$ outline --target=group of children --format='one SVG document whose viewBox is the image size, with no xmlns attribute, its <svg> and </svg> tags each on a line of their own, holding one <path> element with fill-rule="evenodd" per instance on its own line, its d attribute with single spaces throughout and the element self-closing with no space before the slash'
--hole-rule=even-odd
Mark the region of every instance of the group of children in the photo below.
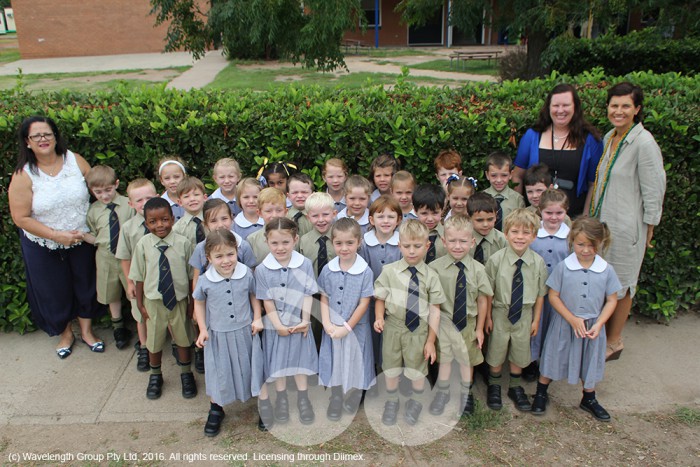
<svg viewBox="0 0 700 467">
<path fill-rule="evenodd" d="M 581 218 L 569 226 L 566 195 L 550 186 L 548 171 L 539 166 L 529 169 L 524 182 L 530 205 L 527 209 L 522 196 L 509 187 L 511 160 L 503 153 L 490 154 L 485 167 L 490 187 L 477 193 L 475 180 L 462 176 L 460 155 L 454 151 L 442 151 L 434 161 L 438 184 L 421 185 L 389 155 L 378 156 L 371 165 L 369 180 L 349 173 L 342 159 L 328 159 L 322 171 L 327 190 L 317 193 L 313 181 L 290 163 L 278 162 L 262 168 L 257 178 L 243 178 L 238 163 L 228 158 L 217 161 L 212 173 L 218 188 L 209 198 L 201 181 L 187 175 L 183 161 L 176 157 L 162 159 L 157 169 L 165 192 L 159 197 L 152 182 L 138 178 L 127 185 L 127 199 L 117 192 L 119 182 L 113 169 L 101 165 L 91 169 L 86 182 L 96 198 L 87 216 L 97 249 L 98 300 L 109 305 L 117 348 L 124 348 L 131 337 L 121 315 L 121 292 L 126 291 L 138 329 L 137 370 L 150 372 L 146 396 L 156 400 L 162 393 L 161 359 L 168 332 L 181 373 L 183 398 L 195 397 L 198 389 L 192 372 L 193 342 L 195 370 L 205 374 L 206 392 L 212 401 L 204 431 L 209 437 L 218 434 L 225 415 L 223 405 L 257 396 L 261 431 L 290 419 L 287 378 L 294 377 L 298 418 L 303 425 L 313 423 L 316 414 L 308 394 L 309 376 L 318 375 L 319 384 L 331 390 L 326 416 L 333 421 L 357 410 L 365 391 L 375 388 L 379 371 L 386 377 L 386 400 L 381 422 L 395 425 L 400 408 L 399 386 L 402 376 L 411 383 L 402 413 L 407 424 L 417 424 L 422 410 L 421 398 L 430 366 L 435 369 L 435 395 L 428 412 L 442 415 L 451 397 L 450 382 L 453 359 L 459 363 L 459 416 L 474 413 L 474 367 L 485 361 L 488 365 L 487 406 L 501 409 L 502 366 L 509 359 L 509 395 L 518 410 L 545 413 L 548 384 L 553 380 L 583 381 L 584 393 L 581 407 L 602 421 L 611 418 L 595 399 L 594 385 L 602 379 L 605 357 L 604 324 L 614 309 L 619 284 L 613 270 L 599 255 L 609 241 L 609 231 L 595 219 Z M 520 382 L 523 369 L 538 361 L 540 375 L 534 399 L 531 403 Z"/>
</svg>

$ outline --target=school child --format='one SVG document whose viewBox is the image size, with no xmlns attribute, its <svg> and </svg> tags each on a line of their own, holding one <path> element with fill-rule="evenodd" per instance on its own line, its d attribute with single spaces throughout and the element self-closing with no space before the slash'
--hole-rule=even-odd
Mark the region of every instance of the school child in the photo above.
<svg viewBox="0 0 700 467">
<path fill-rule="evenodd" d="M 90 205 L 87 215 L 87 224 L 91 234 L 85 237 L 86 242 L 94 244 L 97 249 L 95 258 L 96 266 L 96 279 L 97 299 L 99 303 L 109 306 L 116 348 L 122 349 L 127 346 L 132 335 L 131 331 L 125 327 L 122 315 L 121 303 L 122 291 L 127 288 L 126 279 L 120 266 L 120 261 L 115 257 L 121 226 L 135 213 L 128 203 L 128 199 L 118 193 L 119 182 L 114 171 L 111 167 L 99 165 L 92 168 L 86 178 L 88 187 L 97 200 Z M 94 352 L 104 352 L 104 342 L 100 341 L 89 347 Z"/>
<path fill-rule="evenodd" d="M 268 382 L 275 381 L 276 397 L 274 412 L 269 401 L 267 391 L 259 396 L 259 410 L 263 423 L 269 427 L 265 419 L 273 412 L 275 422 L 286 422 L 289 418 L 289 404 L 286 389 L 286 376 L 294 376 L 297 388 L 297 406 L 301 424 L 312 424 L 315 417 L 312 404 L 308 397 L 308 376 L 318 374 L 318 355 L 310 325 L 312 295 L 318 292 L 311 262 L 293 249 L 298 241 L 297 226 L 291 219 L 277 217 L 265 226 L 266 238 L 271 252 L 255 270 L 256 288 L 256 298 L 263 301 L 267 323 L 263 338 L 263 346 Z"/>
<path fill-rule="evenodd" d="M 482 347 L 484 340 L 484 326 L 490 298 L 493 292 L 482 265 L 468 255 L 469 250 L 474 247 L 473 228 L 467 217 L 457 213 L 446 221 L 443 239 L 448 254 L 434 261 L 430 266 L 438 276 L 446 298 L 440 306 L 441 315 L 438 340 L 439 368 L 436 393 L 428 411 L 434 415 L 441 415 L 450 399 L 450 379 L 453 359 L 460 363 L 460 399 L 458 415 L 472 415 L 474 411 L 474 401 L 471 388 L 473 383 L 473 368 L 483 362 Z"/>
<path fill-rule="evenodd" d="M 382 154 L 373 160 L 370 166 L 370 171 L 369 178 L 372 182 L 375 188 L 370 197 L 370 203 L 375 201 L 381 195 L 391 195 L 391 184 L 392 178 L 400 168 L 400 163 L 395 157 L 389 154 Z"/>
<path fill-rule="evenodd" d="M 206 200 L 206 194 L 204 185 L 198 178 L 192 177 L 186 177 L 177 185 L 177 195 L 178 203 L 184 208 L 185 214 L 173 225 L 173 231 L 187 238 L 192 244 L 193 248 L 199 243 L 205 240 L 205 228 L 204 230 L 202 211 L 203 205 Z"/>
<path fill-rule="evenodd" d="M 508 184 L 511 179 L 512 161 L 507 155 L 499 151 L 496 151 L 489 155 L 486 164 L 486 169 L 485 173 L 490 185 L 484 192 L 494 197 L 498 204 L 498 208 L 495 225 L 496 230 L 502 231 L 503 227 L 503 221 L 508 214 L 516 209 L 525 207 L 524 199 L 520 194 L 509 187 Z"/>
<path fill-rule="evenodd" d="M 477 181 L 471 177 L 461 177 L 457 175 L 451 175 L 446 182 L 447 188 L 447 196 L 448 204 L 450 209 L 446 215 L 445 220 L 456 214 L 460 214 L 464 216 L 468 216 L 467 204 L 470 197 L 475 193 Z"/>
<path fill-rule="evenodd" d="M 579 407 L 588 412 L 596 419 L 605 422 L 610 421 L 610 415 L 596 400 L 595 385 L 602 380 L 605 367 L 606 343 L 605 323 L 613 313 L 617 304 L 617 293 L 622 287 L 613 268 L 599 254 L 609 246 L 611 238 L 609 229 L 596 218 L 583 217 L 575 220 L 569 233 L 568 241 L 573 253 L 557 265 L 547 281 L 549 288 L 549 301 L 556 312 L 552 315 L 547 336 L 542 351 L 540 369 L 541 373 L 533 403 L 532 414 L 539 415 L 545 412 L 548 400 L 547 391 L 549 383 L 553 380 L 567 379 L 570 385 L 581 381 L 583 386 L 583 397 Z"/>
<path fill-rule="evenodd" d="M 407 220 L 399 227 L 399 245 L 403 258 L 385 267 L 375 284 L 375 332 L 383 333 L 382 354 L 382 365 L 386 378 L 387 399 L 381 421 L 388 426 L 396 423 L 400 403 L 398 393 L 399 377 L 403 372 L 412 383 L 413 393 L 420 397 L 424 390 L 424 378 L 428 372 L 428 362 L 434 363 L 436 359 L 435 341 L 439 327 L 440 313 L 439 306 L 446 300 L 437 274 L 425 264 L 424 259 L 430 244 L 428 238 L 428 227 L 416 220 Z M 423 405 L 412 397 L 405 404 L 404 420 L 411 425 L 416 425 Z"/>
<path fill-rule="evenodd" d="M 236 241 L 237 247 L 237 261 L 244 264 L 251 269 L 254 269 L 257 264 L 254 252 L 247 240 L 243 240 L 240 236 L 231 230 L 233 221 L 227 203 L 221 199 L 211 198 L 204 203 L 203 210 L 203 223 L 205 231 L 209 233 L 220 229 L 227 230 L 232 232 Z M 205 248 L 206 240 L 197 244 L 188 264 L 193 267 L 193 287 L 196 287 L 199 277 L 206 272 L 209 267 L 209 262 L 206 256 Z"/>
<path fill-rule="evenodd" d="M 436 259 L 447 254 L 443 243 L 438 240 L 444 233 L 441 221 L 446 198 L 444 190 L 437 186 L 433 185 L 420 185 L 415 191 L 413 195 L 412 201 L 418 220 L 428 228 L 429 232 L 429 248 L 427 249 L 425 261 L 428 265 Z"/>
<path fill-rule="evenodd" d="M 345 183 L 345 196 L 347 207 L 338 213 L 336 218 L 339 219 L 347 217 L 351 217 L 358 222 L 364 234 L 368 229 L 370 225 L 369 220 L 369 211 L 368 206 L 371 193 L 371 185 L 367 179 L 358 175 L 351 175 Z"/>
<path fill-rule="evenodd" d="M 191 354 L 190 347 L 193 343 L 192 306 L 189 302 L 191 290 L 192 268 L 187 264 L 194 248 L 186 238 L 172 231 L 174 219 L 170 205 L 165 198 L 152 198 L 144 205 L 144 214 L 146 225 L 151 232 L 140 240 L 135 248 L 129 273 L 129 278 L 134 281 L 137 305 L 147 326 L 147 338 L 146 343 L 149 354 L 150 376 L 146 394 L 148 399 L 157 399 L 161 396 L 163 383 L 161 368 L 162 352 L 168 328 L 170 328 L 178 353 L 178 364 L 181 370 L 182 396 L 190 399 L 197 395 L 197 388 L 191 368 Z"/>
<path fill-rule="evenodd" d="M 160 183 L 167 190 L 160 196 L 168 201 L 172 209 L 175 221 L 179 220 L 185 213 L 184 208 L 177 203 L 177 186 L 187 175 L 184 162 L 179 156 L 169 156 L 161 159 L 157 169 Z"/>
<path fill-rule="evenodd" d="M 226 202 L 231 212 L 232 216 L 236 216 L 241 210 L 236 199 L 237 185 L 242 176 L 241 170 L 238 162 L 231 158 L 221 158 L 215 164 L 213 170 L 213 179 L 218 187 L 210 196 L 209 198 L 220 199 Z"/>
<path fill-rule="evenodd" d="M 441 150 L 434 160 L 435 173 L 441 187 L 446 191 L 447 179 L 452 175 L 462 176 L 462 161 L 461 156 L 457 151 L 449 149 L 451 150 Z"/>
<path fill-rule="evenodd" d="M 148 352 L 146 345 L 146 324 L 141 315 L 135 297 L 135 284 L 129 277 L 132 256 L 136 245 L 141 238 L 150 233 L 143 216 L 143 208 L 147 201 L 158 196 L 155 187 L 151 181 L 144 178 L 139 178 L 130 182 L 126 190 L 130 206 L 135 210 L 135 214 L 121 226 L 115 257 L 120 260 L 122 272 L 127 279 L 126 293 L 131 305 L 131 312 L 137 324 L 137 332 L 139 339 L 137 350 L 137 371 L 144 372 L 150 370 Z"/>
<path fill-rule="evenodd" d="M 263 165 L 258 171 L 257 178 L 264 187 L 276 188 L 285 193 L 287 192 L 287 181 L 291 175 L 298 172 L 298 169 L 296 165 L 292 163 L 283 161 L 278 161 L 272 163 Z"/>
<path fill-rule="evenodd" d="M 540 199 L 543 193 L 552 186 L 551 177 L 548 167 L 544 164 L 536 164 L 526 170 L 523 179 L 524 190 L 529 205 L 528 208 L 539 215 L 538 207 L 540 203 Z"/>
<path fill-rule="evenodd" d="M 506 247 L 507 243 L 505 236 L 502 232 L 494 228 L 498 209 L 498 205 L 495 199 L 483 192 L 476 192 L 469 200 L 467 207 L 468 215 L 474 231 L 475 247 L 468 253 L 481 264 L 485 264 L 491 256 L 497 251 Z"/>
<path fill-rule="evenodd" d="M 330 421 L 339 421 L 344 410 L 352 415 L 356 412 L 362 397 L 362 391 L 368 389 L 375 384 L 374 363 L 368 309 L 374 281 L 372 271 L 362 257 L 357 254 L 361 241 L 361 230 L 359 224 L 352 218 L 344 218 L 337 221 L 331 229 L 331 239 L 337 256 L 324 268 L 319 277 L 318 282 L 321 293 L 321 314 L 324 331 L 319 356 L 319 379 L 322 385 L 331 388 L 331 395 L 326 414 Z"/>
<path fill-rule="evenodd" d="M 345 183 L 349 173 L 346 164 L 340 158 L 331 158 L 326 161 L 323 168 L 322 175 L 324 181 L 327 187 L 327 193 L 332 196 L 334 203 L 334 209 L 339 212 L 346 208 L 345 189 Z"/>
<path fill-rule="evenodd" d="M 263 228 L 264 223 L 258 212 L 258 208 L 257 199 L 262 187 L 258 180 L 251 178 L 245 178 L 237 184 L 237 199 L 238 203 L 241 208 L 241 212 L 234 217 L 233 231 L 240 235 L 244 239 L 254 232 Z"/>
<path fill-rule="evenodd" d="M 539 208 L 542 220 L 535 239 L 530 248 L 543 258 L 549 275 L 557 264 L 565 259 L 569 253 L 567 238 L 570 230 L 565 222 L 567 209 L 569 204 L 567 194 L 557 189 L 548 189 L 542 194 L 539 203 Z M 531 356 L 532 362 L 523 372 L 523 379 L 530 382 L 535 380 L 538 375 L 538 363 L 541 347 L 545 339 L 551 317 L 554 314 L 546 296 L 545 298 L 542 313 L 540 318 L 539 333 L 531 338 Z"/>
<path fill-rule="evenodd" d="M 300 172 L 291 175 L 288 180 L 287 185 L 287 202 L 292 204 L 287 213 L 287 217 L 295 221 L 299 228 L 299 233 L 300 237 L 312 230 L 312 226 L 307 217 L 306 218 L 305 203 L 306 199 L 314 192 L 314 184 L 310 177 L 304 173 Z"/>
<path fill-rule="evenodd" d="M 261 307 L 255 296 L 255 281 L 252 271 L 237 259 L 237 243 L 233 233 L 228 230 L 220 229 L 211 232 L 207 237 L 205 245 L 206 258 L 211 266 L 198 282 L 193 294 L 195 315 L 199 326 L 199 335 L 196 342 L 197 347 L 204 349 L 205 366 L 210 370 L 205 375 L 206 393 L 210 398 L 210 408 L 204 430 L 206 436 L 212 437 L 218 434 L 225 415 L 223 406 L 238 401 L 244 402 L 251 398 L 252 358 L 252 336 L 262 330 Z"/>
<path fill-rule="evenodd" d="M 500 410 L 502 406 L 501 395 L 501 373 L 503 364 L 507 356 L 510 363 L 510 375 L 508 395 L 519 411 L 531 411 L 531 404 L 520 383 L 522 369 L 530 364 L 530 338 L 538 333 L 539 323 L 546 287 L 547 271 L 543 259 L 530 249 L 539 225 L 539 218 L 525 208 L 519 208 L 509 214 L 504 221 L 505 231 L 508 246 L 492 255 L 486 263 L 485 268 L 494 293 L 491 310 L 487 315 L 486 332 L 490 330 L 489 345 L 486 357 L 489 368 L 489 383 L 487 393 L 487 406 L 494 410 Z"/>
<path fill-rule="evenodd" d="M 401 208 L 403 219 L 418 219 L 413 206 L 412 198 L 416 185 L 415 179 L 411 173 L 406 171 L 398 171 L 392 179 L 391 186 L 391 191 L 392 195 L 398 202 Z"/>
<path fill-rule="evenodd" d="M 306 216 L 314 229 L 302 237 L 299 242 L 298 251 L 312 262 L 312 267 L 317 277 L 328 262 L 335 257 L 335 253 L 332 247 L 332 243 L 328 234 L 337 214 L 335 210 L 335 204 L 331 195 L 324 193 L 313 193 L 307 199 L 305 203 Z"/>
<path fill-rule="evenodd" d="M 257 199 L 258 209 L 258 214 L 263 221 L 263 224 L 267 224 L 271 220 L 276 217 L 284 217 L 287 213 L 286 202 L 286 198 L 283 192 L 276 188 L 272 188 L 268 187 L 263 189 L 260 193 Z M 264 229 L 260 229 L 247 237 L 247 241 L 250 243 L 256 258 L 257 264 L 261 263 L 270 252 L 267 242 Z"/>
</svg>

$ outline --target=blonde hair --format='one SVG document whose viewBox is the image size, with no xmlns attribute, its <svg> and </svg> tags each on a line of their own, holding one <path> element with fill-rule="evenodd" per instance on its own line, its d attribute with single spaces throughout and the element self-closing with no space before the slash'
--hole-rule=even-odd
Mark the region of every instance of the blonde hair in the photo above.
<svg viewBox="0 0 700 467">
<path fill-rule="evenodd" d="M 399 228 L 399 241 L 414 240 L 427 241 L 429 237 L 429 230 L 425 225 L 416 219 L 410 219 L 403 222 L 402 223 Z"/>
<path fill-rule="evenodd" d="M 596 218 L 586 216 L 582 216 L 575 219 L 570 230 L 568 237 L 569 250 L 573 249 L 573 243 L 576 236 L 582 234 L 596 247 L 596 253 L 602 253 L 608 249 L 612 241 L 612 236 L 610 231 L 606 224 L 601 222 Z"/>
<path fill-rule="evenodd" d="M 355 219 L 348 217 L 339 219 L 335 222 L 331 228 L 330 235 L 331 240 L 335 239 L 336 233 L 344 232 L 348 232 L 352 234 L 356 238 L 360 241 L 362 240 L 362 232 L 361 228 L 359 224 Z"/>
<path fill-rule="evenodd" d="M 326 161 L 323 166 L 322 175 L 325 176 L 328 168 L 330 166 L 336 167 L 341 169 L 347 177 L 349 172 L 347 166 L 344 161 L 338 158 L 331 158 Z"/>
<path fill-rule="evenodd" d="M 313 209 L 326 208 L 335 209 L 335 203 L 331 195 L 327 193 L 319 192 L 315 192 L 308 196 L 305 202 L 305 210 L 308 212 Z"/>
<path fill-rule="evenodd" d="M 539 204 L 538 209 L 540 212 L 549 204 L 560 204 L 566 211 L 569 207 L 569 201 L 568 197 L 565 192 L 561 190 L 553 188 L 549 188 L 542 193 Z"/>
<path fill-rule="evenodd" d="M 86 182 L 89 188 L 105 187 L 108 186 L 113 185 L 117 182 L 116 174 L 113 168 L 103 165 L 98 165 L 91 168 L 86 177 Z"/>
<path fill-rule="evenodd" d="M 161 174 L 164 167 L 168 165 L 176 165 L 183 171 L 183 175 L 187 175 L 187 172 L 185 166 L 184 160 L 178 156 L 168 156 L 161 158 L 158 164 L 157 171 L 159 178 Z"/>
<path fill-rule="evenodd" d="M 368 196 L 371 196 L 372 190 L 372 186 L 370 182 L 366 178 L 359 175 L 351 175 L 346 181 L 344 187 L 346 193 L 349 193 L 352 189 L 359 188 L 364 190 Z"/>
<path fill-rule="evenodd" d="M 540 225 L 540 218 L 533 212 L 526 208 L 520 208 L 513 211 L 507 215 L 503 222 L 504 229 L 503 232 L 506 233 L 512 228 L 517 226 L 521 226 L 528 229 L 535 234 L 538 230 Z"/>
<path fill-rule="evenodd" d="M 460 214 L 457 214 L 447 219 L 444 224 L 444 230 L 452 229 L 459 232 L 465 232 L 472 236 L 473 236 L 473 226 L 468 217 Z"/>
<path fill-rule="evenodd" d="M 157 193 L 155 186 L 152 181 L 145 178 L 138 178 L 131 181 L 128 185 L 126 191 L 128 196 L 133 190 L 144 187 L 149 186 L 153 189 L 154 193 Z"/>
<path fill-rule="evenodd" d="M 404 170 L 396 172 L 392 178 L 391 185 L 392 189 L 396 183 L 403 182 L 412 182 L 414 189 L 416 185 L 415 177 L 409 172 Z"/>
<path fill-rule="evenodd" d="M 261 190 L 259 194 L 257 199 L 257 203 L 258 209 L 262 209 L 264 204 L 271 204 L 280 205 L 286 208 L 286 197 L 282 191 L 276 188 L 268 187 Z"/>
<path fill-rule="evenodd" d="M 229 167 L 233 167 L 239 178 L 241 177 L 241 171 L 239 163 L 235 160 L 231 158 L 220 158 L 215 164 L 211 172 L 215 175 L 218 168 Z"/>
<path fill-rule="evenodd" d="M 241 202 L 241 198 L 243 191 L 247 188 L 254 187 L 258 188 L 258 191 L 262 190 L 262 187 L 259 181 L 254 178 L 249 177 L 243 179 L 237 184 L 236 191 L 236 198 L 238 205 L 242 208 Z"/>
<path fill-rule="evenodd" d="M 180 197 L 185 194 L 195 190 L 201 190 L 202 194 L 206 195 L 206 190 L 202 181 L 195 177 L 184 177 L 178 184 L 176 190 L 177 196 Z"/>
</svg>

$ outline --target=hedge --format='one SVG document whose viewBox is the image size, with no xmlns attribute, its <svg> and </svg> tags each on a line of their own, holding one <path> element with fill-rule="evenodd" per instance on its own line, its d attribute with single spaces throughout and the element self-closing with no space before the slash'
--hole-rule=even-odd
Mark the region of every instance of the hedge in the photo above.
<svg viewBox="0 0 700 467">
<path fill-rule="evenodd" d="M 210 169 L 218 158 L 230 155 L 239 161 L 245 174 L 254 174 L 263 158 L 294 160 L 320 184 L 321 161 L 334 156 L 344 157 L 353 172 L 367 174 L 372 158 L 387 151 L 396 154 L 420 182 L 433 182 L 432 160 L 440 149 L 454 147 L 465 157 L 464 174 L 478 177 L 484 188 L 483 164 L 486 156 L 498 148 L 514 155 L 517 141 L 534 121 L 548 91 L 558 82 L 567 81 L 578 85 L 587 117 L 604 131 L 610 127 L 604 106 L 606 87 L 622 78 L 605 77 L 600 69 L 574 77 L 556 75 L 528 82 L 505 82 L 499 85 L 470 83 L 459 89 L 421 88 L 405 83 L 401 77 L 392 91 L 377 85 L 351 91 L 292 86 L 269 92 L 239 92 L 173 91 L 162 88 L 116 89 L 111 92 L 88 94 L 72 92 L 29 94 L 20 89 L 0 92 L 0 103 L 5 110 L 0 117 L 0 149 L 3 179 L 0 206 L 3 218 L 0 233 L 0 326 L 6 330 L 26 331 L 32 328 L 25 299 L 23 267 L 16 230 L 10 219 L 6 192 L 17 155 L 16 129 L 25 116 L 45 113 L 56 120 L 68 139 L 70 148 L 86 157 L 89 162 L 113 165 L 123 183 L 140 176 L 154 178 L 154 167 L 160 155 L 179 154 L 185 158 L 192 174 L 211 182 Z M 668 175 L 668 188 L 662 225 L 655 231 L 655 248 L 650 251 L 644 265 L 637 304 L 641 313 L 663 320 L 697 303 L 700 292 L 700 265 L 698 196 L 700 192 L 698 181 L 700 142 L 700 78 L 669 74 L 633 73 L 625 78 L 642 86 L 646 93 L 646 125 L 661 146 Z"/>
</svg>

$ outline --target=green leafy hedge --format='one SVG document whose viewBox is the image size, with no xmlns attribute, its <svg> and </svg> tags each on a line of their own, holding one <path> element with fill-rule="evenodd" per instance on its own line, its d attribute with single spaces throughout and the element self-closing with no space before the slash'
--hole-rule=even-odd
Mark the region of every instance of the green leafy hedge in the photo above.
<svg viewBox="0 0 700 467">
<path fill-rule="evenodd" d="M 619 76 L 638 70 L 652 71 L 656 73 L 677 72 L 692 74 L 700 71 L 700 37 L 692 37 L 676 40 L 667 39 L 654 29 L 650 28 L 640 31 L 635 31 L 623 36 L 608 34 L 595 39 L 579 39 L 568 36 L 561 36 L 552 41 L 543 54 L 542 61 L 546 68 L 560 72 L 575 75 L 598 66 L 602 67 L 610 76 Z"/>
<path fill-rule="evenodd" d="M 464 173 L 478 177 L 484 187 L 483 164 L 487 154 L 499 148 L 515 154 L 515 143 L 534 121 L 547 93 L 557 83 L 564 80 L 578 84 L 587 116 L 601 129 L 608 130 L 605 108 L 605 89 L 619 78 L 607 78 L 599 69 L 573 78 L 556 75 L 528 82 L 506 82 L 496 85 L 470 83 L 458 90 L 414 87 L 400 79 L 393 91 L 377 86 L 351 91 L 291 87 L 263 93 L 242 92 L 168 91 L 160 88 L 122 89 L 96 94 L 67 93 L 31 94 L 20 91 L 0 92 L 0 152 L 3 176 L 0 197 L 0 265 L 0 326 L 6 330 L 24 331 L 30 328 L 24 295 L 23 268 L 16 231 L 8 214 L 6 191 L 17 154 L 16 128 L 25 116 L 44 113 L 55 119 L 68 137 L 70 148 L 86 157 L 91 164 L 102 163 L 114 166 L 123 183 L 140 176 L 153 177 L 156 160 L 164 154 L 179 154 L 187 160 L 191 173 L 210 181 L 210 169 L 218 158 L 230 155 L 238 160 L 246 174 L 255 174 L 262 158 L 295 160 L 320 184 L 321 161 L 334 156 L 344 157 L 352 170 L 366 175 L 372 158 L 387 151 L 401 157 L 404 167 L 424 182 L 434 181 L 431 162 L 440 149 L 454 147 L 465 156 Z M 668 174 L 668 188 L 663 222 L 655 232 L 656 249 L 651 250 L 644 266 L 638 303 L 641 313 L 665 319 L 697 302 L 700 286 L 700 251 L 697 234 L 700 230 L 699 196 L 700 108 L 700 78 L 668 74 L 635 73 L 626 77 L 646 89 L 646 125 L 662 147 Z"/>
</svg>

